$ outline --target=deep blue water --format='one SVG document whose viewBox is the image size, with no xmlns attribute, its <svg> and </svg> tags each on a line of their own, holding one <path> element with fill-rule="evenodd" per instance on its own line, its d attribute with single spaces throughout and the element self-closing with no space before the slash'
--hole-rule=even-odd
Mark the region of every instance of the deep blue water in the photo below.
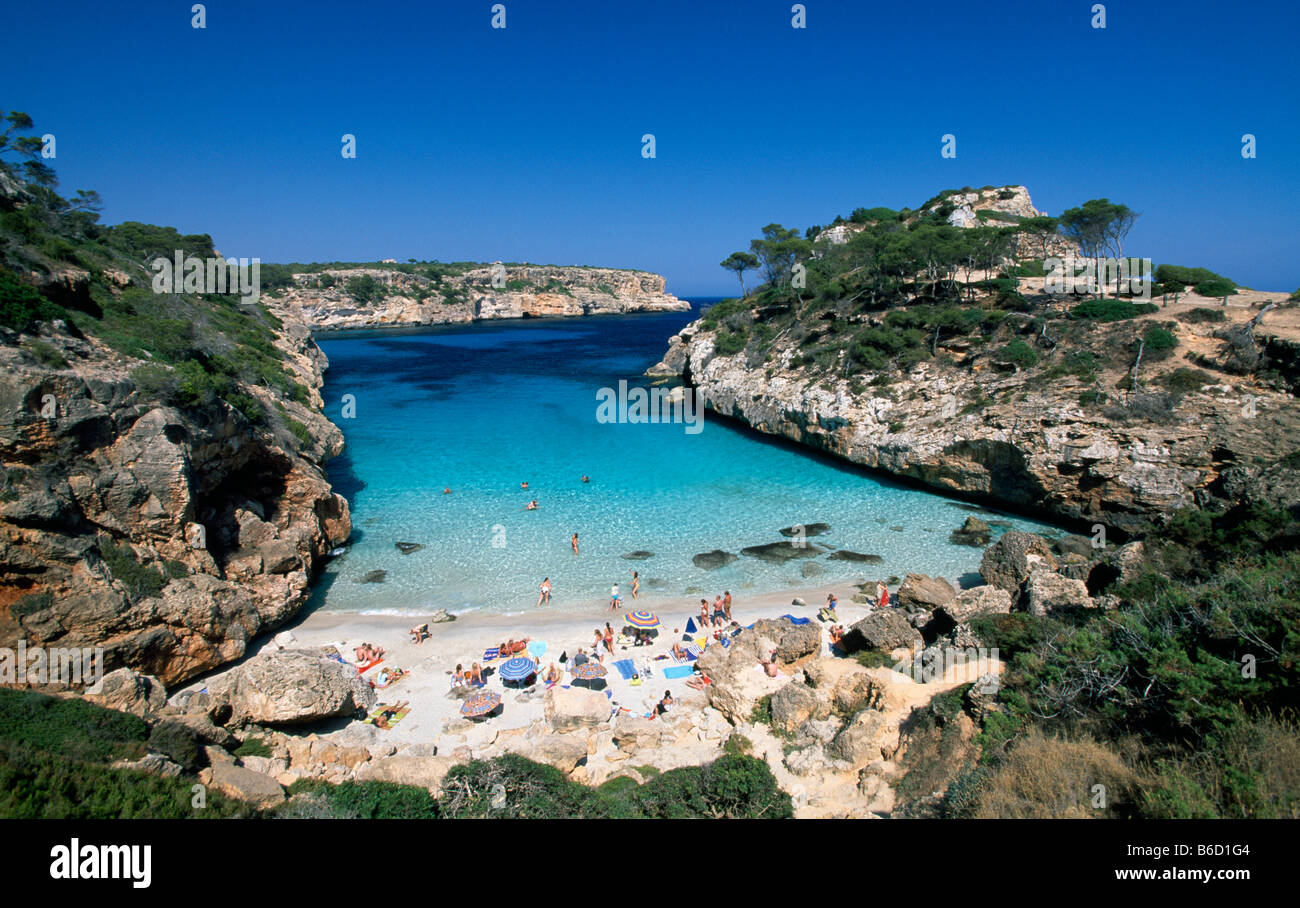
<svg viewBox="0 0 1300 908">
<path fill-rule="evenodd" d="M 950 499 L 883 481 L 853 467 L 709 418 L 697 435 L 678 424 L 610 424 L 597 421 L 597 391 L 623 380 L 644 385 L 641 373 L 663 355 L 667 338 L 697 316 L 697 312 L 571 319 L 509 321 L 408 333 L 382 332 L 324 337 L 318 342 L 330 360 L 324 392 L 327 413 L 344 431 L 347 451 L 329 465 L 330 478 L 351 503 L 355 531 L 347 553 L 330 564 L 317 590 L 316 604 L 325 609 L 376 612 L 426 612 L 431 609 L 515 611 L 533 607 L 542 577 L 550 576 L 556 609 L 607 604 L 611 584 L 618 582 L 626 599 L 635 568 L 647 603 L 692 601 L 694 590 L 738 593 L 921 572 L 957 579 L 977 568 L 981 550 L 951 544 L 947 537 L 968 513 Z M 826 573 L 804 580 L 798 561 L 779 566 L 746 556 L 716 572 L 694 567 L 695 553 L 778 541 L 783 526 L 827 522 L 833 531 L 811 541 L 884 556 L 879 566 L 815 559 Z M 376 569 L 388 571 L 383 583 L 357 583 L 361 576 Z M 1001 516 L 1017 528 L 1042 529 L 1035 521 Z M 394 545 L 400 540 L 425 546 L 405 556 Z M 343 418 L 344 395 L 355 398 L 355 416 Z M 655 554 L 636 562 L 620 557 L 637 549 Z M 569 548 L 573 532 L 580 533 L 580 555 Z M 535 497 L 539 510 L 524 510 Z"/>
</svg>

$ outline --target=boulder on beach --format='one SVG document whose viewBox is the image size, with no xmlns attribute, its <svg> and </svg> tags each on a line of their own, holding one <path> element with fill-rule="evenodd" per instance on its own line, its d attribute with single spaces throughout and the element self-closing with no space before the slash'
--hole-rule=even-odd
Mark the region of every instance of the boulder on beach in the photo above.
<svg viewBox="0 0 1300 908">
<path fill-rule="evenodd" d="M 211 699 L 210 714 L 215 714 L 224 707 L 229 708 L 230 716 L 227 724 L 295 724 L 336 717 L 351 717 L 375 704 L 375 693 L 352 665 L 346 665 L 311 652 L 285 651 L 259 655 L 209 681 L 208 688 Z"/>
<path fill-rule="evenodd" d="M 968 623 L 972 618 L 992 614 L 1007 614 L 1011 611 L 1012 595 L 1001 588 L 989 585 L 985 585 L 961 591 L 949 601 L 935 608 L 935 619 L 944 619 L 951 625 Z"/>
<path fill-rule="evenodd" d="M 609 719 L 611 711 L 610 701 L 603 693 L 583 688 L 573 687 L 568 689 L 552 688 L 546 692 L 544 700 L 544 715 L 551 728 L 559 732 L 567 732 L 583 728 L 592 728 L 602 725 Z"/>
<path fill-rule="evenodd" d="M 929 611 L 946 603 L 957 594 L 947 580 L 917 573 L 908 573 L 898 588 L 895 597 L 899 604 L 905 607 L 918 607 Z"/>
<path fill-rule="evenodd" d="M 737 555 L 721 550 L 713 550 L 708 552 L 697 554 L 692 559 L 694 566 L 706 570 L 715 570 L 726 566 L 739 559 Z"/>
<path fill-rule="evenodd" d="M 843 638 L 842 647 L 849 653 L 859 650 L 871 650 L 888 653 L 900 648 L 919 649 L 923 642 L 922 636 L 911 624 L 901 611 L 889 608 L 876 610 L 850 627 Z"/>
<path fill-rule="evenodd" d="M 1059 566 L 1050 546 L 1044 538 L 1036 534 L 1009 530 L 984 552 L 979 571 L 987 583 L 1003 589 L 1015 595 L 1032 570 L 1041 567 L 1053 571 Z"/>
<path fill-rule="evenodd" d="M 819 522 L 800 525 L 796 525 L 780 529 L 779 532 L 782 536 L 789 537 L 795 537 L 799 536 L 808 537 L 823 535 L 831 531 L 831 525 Z"/>
<path fill-rule="evenodd" d="M 1033 615 L 1040 617 L 1081 609 L 1094 608 L 1098 606 L 1089 594 L 1086 584 L 1082 581 L 1068 578 L 1060 574 L 1040 568 L 1031 572 L 1024 583 L 1023 606 Z"/>
<path fill-rule="evenodd" d="M 409 555 L 424 548 L 424 544 L 398 541 L 394 546 L 404 555 Z"/>
<path fill-rule="evenodd" d="M 134 714 L 143 718 L 161 709 L 166 703 L 166 690 L 156 678 L 125 668 L 120 668 L 104 675 L 99 684 L 89 689 L 84 696 L 89 701 L 103 707 Z"/>
<path fill-rule="evenodd" d="M 794 624 L 787 619 L 759 619 L 754 625 L 751 631 L 776 641 L 777 660 L 788 665 L 810 654 L 821 651 L 821 629 L 819 625 L 812 622 L 800 625 Z"/>
<path fill-rule="evenodd" d="M 805 684 L 790 682 L 773 694 L 770 701 L 771 721 L 772 728 L 789 734 L 794 732 L 805 722 L 811 719 L 825 719 L 830 713 L 829 703 L 820 700 Z"/>
</svg>

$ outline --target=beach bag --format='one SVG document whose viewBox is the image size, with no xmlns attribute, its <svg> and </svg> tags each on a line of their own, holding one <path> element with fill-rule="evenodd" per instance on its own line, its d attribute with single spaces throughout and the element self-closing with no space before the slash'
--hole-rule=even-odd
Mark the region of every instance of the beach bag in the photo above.
<svg viewBox="0 0 1300 908">
<path fill-rule="evenodd" d="M 563 651 L 559 657 L 558 662 L 561 664 L 566 664 L 568 660 L 567 657 L 567 651 Z"/>
</svg>

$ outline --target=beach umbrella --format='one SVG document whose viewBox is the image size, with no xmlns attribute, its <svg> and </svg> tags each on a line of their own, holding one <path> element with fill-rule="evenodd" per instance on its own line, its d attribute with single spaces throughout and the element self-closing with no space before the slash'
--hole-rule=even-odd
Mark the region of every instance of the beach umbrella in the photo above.
<svg viewBox="0 0 1300 908">
<path fill-rule="evenodd" d="M 461 714 L 470 717 L 481 717 L 495 709 L 501 702 L 501 695 L 493 691 L 483 690 L 478 690 L 466 697 L 461 706 Z"/>
<path fill-rule="evenodd" d="M 660 620 L 654 613 L 643 610 L 629 612 L 625 617 L 627 622 L 635 627 L 643 629 L 657 628 L 660 624 Z"/>
<path fill-rule="evenodd" d="M 503 681 L 521 681 L 536 673 L 537 665 L 530 659 L 521 656 L 509 659 L 499 667 L 498 672 Z"/>
</svg>

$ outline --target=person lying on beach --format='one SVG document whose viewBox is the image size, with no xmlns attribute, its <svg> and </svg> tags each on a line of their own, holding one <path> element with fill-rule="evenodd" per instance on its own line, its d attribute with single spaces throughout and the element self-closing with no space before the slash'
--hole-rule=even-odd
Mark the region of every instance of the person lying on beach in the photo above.
<svg viewBox="0 0 1300 908">
<path fill-rule="evenodd" d="M 375 726 L 382 729 L 387 729 L 391 720 L 395 718 L 397 714 L 409 706 L 409 701 L 402 701 L 392 707 L 386 708 L 381 711 L 373 718 L 372 723 Z"/>
<path fill-rule="evenodd" d="M 829 629 L 829 634 L 831 645 L 839 648 L 845 632 L 842 625 L 834 625 Z"/>
<path fill-rule="evenodd" d="M 525 638 L 519 641 L 511 639 L 504 643 L 499 644 L 498 650 L 500 657 L 505 658 L 526 650 L 530 638 Z"/>
<path fill-rule="evenodd" d="M 375 661 L 383 657 L 384 649 L 376 647 L 364 642 L 353 650 L 359 663 L 366 663 Z"/>
<path fill-rule="evenodd" d="M 411 628 L 409 632 L 413 643 L 418 644 L 431 637 L 427 623 Z"/>
<path fill-rule="evenodd" d="M 712 682 L 708 675 L 697 669 L 697 673 L 685 682 L 687 686 L 697 690 L 702 690 Z"/>
</svg>

